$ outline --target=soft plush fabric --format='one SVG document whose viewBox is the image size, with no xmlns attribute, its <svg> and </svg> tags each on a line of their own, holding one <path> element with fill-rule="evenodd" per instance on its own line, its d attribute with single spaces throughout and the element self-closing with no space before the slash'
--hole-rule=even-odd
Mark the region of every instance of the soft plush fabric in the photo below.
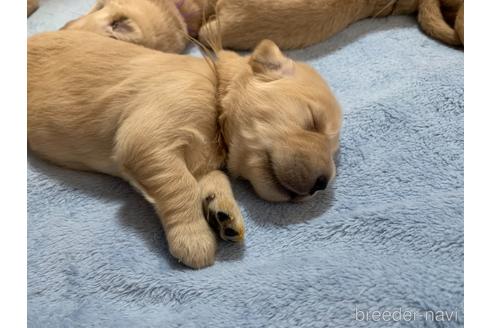
<svg viewBox="0 0 492 328">
<path fill-rule="evenodd" d="M 330 84 L 344 109 L 344 122 L 336 181 L 331 192 L 319 193 L 315 199 L 303 204 L 270 204 L 259 199 L 246 182 L 234 181 L 234 190 L 248 227 L 244 246 L 221 242 L 215 266 L 197 271 L 183 267 L 170 257 L 162 230 L 151 206 L 124 181 L 103 175 L 72 171 L 53 166 L 29 154 L 28 190 L 28 322 L 30 327 L 433 327 L 461 327 L 463 321 L 463 51 L 440 44 L 421 33 L 413 17 L 393 17 L 357 23 L 330 40 L 307 49 L 289 52 L 291 56 L 311 63 Z M 93 3 L 79 0 L 45 0 L 28 21 L 29 34 L 56 29 L 88 9 Z M 385 321 L 374 312 L 367 322 L 367 311 L 391 311 L 391 321 Z M 405 311 L 412 311 L 412 317 L 404 317 Z"/>
</svg>

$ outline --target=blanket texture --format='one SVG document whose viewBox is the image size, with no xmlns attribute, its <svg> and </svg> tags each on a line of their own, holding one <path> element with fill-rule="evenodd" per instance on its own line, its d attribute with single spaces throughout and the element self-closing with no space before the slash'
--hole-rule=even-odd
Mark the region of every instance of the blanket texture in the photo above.
<svg viewBox="0 0 492 328">
<path fill-rule="evenodd" d="M 332 189 L 303 204 L 270 204 L 259 199 L 246 182 L 235 181 L 233 188 L 246 220 L 247 234 L 244 246 L 221 242 L 215 266 L 197 271 L 183 267 L 170 257 L 163 232 L 151 206 L 125 182 L 108 176 L 61 169 L 28 154 L 28 327 L 442 327 L 462 327 L 463 321 L 463 51 L 446 46 L 427 37 L 419 30 L 413 17 L 393 17 L 356 23 L 330 40 L 307 49 L 289 52 L 290 57 L 310 62 L 330 84 L 344 109 L 344 120 L 336 181 Z M 55 29 L 86 11 L 93 3 L 76 0 L 45 0 L 28 21 L 28 35 Z"/>
</svg>

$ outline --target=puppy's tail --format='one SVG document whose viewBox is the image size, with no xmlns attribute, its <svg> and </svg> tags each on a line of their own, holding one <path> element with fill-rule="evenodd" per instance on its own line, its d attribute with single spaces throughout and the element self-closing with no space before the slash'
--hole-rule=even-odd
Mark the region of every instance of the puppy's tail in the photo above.
<svg viewBox="0 0 492 328">
<path fill-rule="evenodd" d="M 419 5 L 418 20 L 422 30 L 430 36 L 443 42 L 449 45 L 457 46 L 462 44 L 458 33 L 450 26 L 446 22 L 441 11 L 440 0 L 421 0 Z"/>
</svg>

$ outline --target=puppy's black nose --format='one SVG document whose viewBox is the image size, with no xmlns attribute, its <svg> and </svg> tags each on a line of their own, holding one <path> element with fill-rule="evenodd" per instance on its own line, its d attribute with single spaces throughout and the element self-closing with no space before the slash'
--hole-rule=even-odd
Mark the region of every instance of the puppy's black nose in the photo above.
<svg viewBox="0 0 492 328">
<path fill-rule="evenodd" d="M 317 191 L 324 190 L 327 186 L 328 182 L 328 178 L 324 175 L 322 175 L 318 177 L 314 185 L 310 191 L 310 195 L 312 195 Z"/>
</svg>

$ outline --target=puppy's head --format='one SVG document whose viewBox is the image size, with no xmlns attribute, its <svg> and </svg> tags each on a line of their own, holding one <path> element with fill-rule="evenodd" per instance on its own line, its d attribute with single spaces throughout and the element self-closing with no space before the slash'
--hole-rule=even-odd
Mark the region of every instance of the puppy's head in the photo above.
<svg viewBox="0 0 492 328">
<path fill-rule="evenodd" d="M 83 30 L 92 32 L 119 40 L 144 46 L 150 48 L 167 52 L 182 52 L 187 44 L 186 33 L 186 24 L 173 3 L 167 1 L 155 2 L 147 0 L 98 0 L 96 4 L 88 14 L 72 21 L 68 22 L 62 29 L 72 29 Z"/>
<path fill-rule="evenodd" d="M 250 57 L 241 57 L 231 52 L 223 51 L 218 52 L 217 68 L 219 79 L 219 95 L 221 110 L 219 119 L 228 148 L 227 168 L 234 175 L 243 177 L 249 180 L 260 197 L 270 201 L 293 201 L 306 199 L 317 191 L 325 189 L 336 173 L 333 157 L 338 147 L 338 138 L 341 125 L 341 110 L 335 98 L 327 85 L 314 69 L 305 64 L 286 58 L 272 41 L 265 40 L 258 45 Z"/>
</svg>

